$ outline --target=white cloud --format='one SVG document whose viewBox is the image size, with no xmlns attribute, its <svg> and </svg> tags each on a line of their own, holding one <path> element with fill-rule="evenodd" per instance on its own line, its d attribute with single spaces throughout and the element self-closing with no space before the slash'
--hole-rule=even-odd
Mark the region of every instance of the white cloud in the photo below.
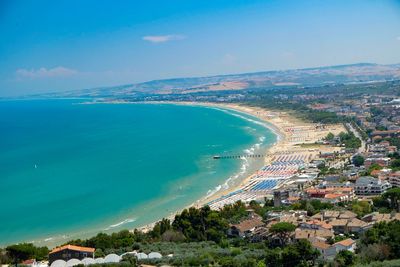
<svg viewBox="0 0 400 267">
<path fill-rule="evenodd" d="M 181 35 L 176 35 L 172 34 L 174 35 L 151 35 L 142 37 L 143 40 L 148 41 L 152 43 L 162 43 L 170 41 L 178 40 L 182 40 L 185 39 L 185 36 Z"/>
<path fill-rule="evenodd" d="M 21 78 L 32 78 L 32 79 L 36 78 L 40 78 L 61 77 L 65 77 L 74 75 L 78 73 L 78 71 L 64 67 L 60 66 L 52 68 L 47 69 L 43 67 L 38 69 L 18 69 L 16 72 L 17 76 Z"/>
</svg>

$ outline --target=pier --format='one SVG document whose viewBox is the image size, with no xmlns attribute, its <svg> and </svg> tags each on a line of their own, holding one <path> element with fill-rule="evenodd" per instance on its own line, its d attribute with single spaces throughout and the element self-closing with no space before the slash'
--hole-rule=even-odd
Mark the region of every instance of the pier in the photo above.
<svg viewBox="0 0 400 267">
<path fill-rule="evenodd" d="M 250 158 L 260 158 L 265 157 L 265 155 L 259 154 L 252 155 L 248 154 L 243 154 L 245 155 L 217 155 L 213 156 L 213 159 L 233 159 Z"/>
</svg>

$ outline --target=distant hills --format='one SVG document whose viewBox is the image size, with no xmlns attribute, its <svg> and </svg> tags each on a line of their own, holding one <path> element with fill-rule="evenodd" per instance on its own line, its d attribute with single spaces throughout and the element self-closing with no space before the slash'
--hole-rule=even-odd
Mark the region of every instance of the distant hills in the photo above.
<svg viewBox="0 0 400 267">
<path fill-rule="evenodd" d="M 300 69 L 282 70 L 238 74 L 203 77 L 181 78 L 157 80 L 140 83 L 109 87 L 69 91 L 60 93 L 55 93 L 41 94 L 42 97 L 122 97 L 131 95 L 146 94 L 183 94 L 201 92 L 228 90 L 239 90 L 255 88 L 267 88 L 296 86 L 300 87 L 309 86 L 318 86 L 326 84 L 351 83 L 364 83 L 394 80 L 400 80 L 400 64 L 383 65 L 368 63 L 358 63 L 360 64 L 343 65 Z"/>
</svg>

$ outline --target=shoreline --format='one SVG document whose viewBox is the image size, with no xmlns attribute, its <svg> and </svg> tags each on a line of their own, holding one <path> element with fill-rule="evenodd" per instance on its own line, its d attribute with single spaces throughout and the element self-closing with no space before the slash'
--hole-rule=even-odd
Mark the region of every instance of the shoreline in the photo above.
<svg viewBox="0 0 400 267">
<path fill-rule="evenodd" d="M 259 153 L 267 155 L 263 160 L 258 162 L 263 166 L 271 164 L 274 160 L 276 154 L 282 152 L 295 154 L 305 150 L 300 150 L 298 145 L 303 142 L 299 140 L 295 142 L 291 140 L 295 134 L 287 130 L 292 129 L 306 131 L 306 135 L 312 134 L 320 130 L 313 130 L 314 124 L 302 121 L 283 111 L 275 111 L 264 108 L 250 106 L 237 104 L 225 103 L 192 102 L 158 101 L 148 102 L 105 101 L 93 102 L 88 102 L 74 103 L 77 104 L 154 104 L 177 105 L 196 106 L 218 109 L 223 112 L 233 111 L 239 114 L 230 114 L 234 116 L 245 115 L 257 120 L 256 124 L 262 123 L 262 126 L 269 129 L 276 137 L 275 141 L 262 147 Z M 215 192 L 210 193 L 211 189 L 213 192 L 217 187 L 211 188 L 209 192 L 199 198 L 188 205 L 175 209 L 169 213 L 149 223 L 133 228 L 127 225 L 125 228 L 115 229 L 111 232 L 116 232 L 125 229 L 132 231 L 136 229 L 146 232 L 152 229 L 155 224 L 163 218 L 167 218 L 171 220 L 181 211 L 190 207 L 201 207 L 207 204 L 213 205 L 214 201 L 224 202 L 225 197 L 230 194 L 249 185 L 249 183 L 254 183 L 253 177 L 256 176 L 260 169 L 257 165 L 255 166 L 250 163 L 251 166 L 247 172 L 237 177 L 229 187 L 224 187 L 225 183 L 229 181 L 232 176 L 228 177 L 220 177 L 225 179 L 218 184 L 219 189 Z M 50 247 L 56 246 L 60 242 L 64 242 L 68 240 L 66 239 L 59 241 L 49 239 L 38 241 L 42 245 L 46 245 Z M 80 238 L 90 238 L 103 230 L 95 231 L 93 229 L 85 234 L 81 231 L 81 236 L 74 235 L 73 239 Z"/>
<path fill-rule="evenodd" d="M 163 101 L 148 101 L 138 102 L 116 101 L 100 102 L 89 102 L 79 103 L 84 105 L 101 104 L 147 104 L 158 105 L 162 104 L 169 105 L 174 105 L 200 107 L 219 109 L 221 112 L 232 111 L 253 117 L 263 123 L 263 126 L 272 132 L 276 137 L 276 141 L 268 146 L 262 153 L 266 155 L 263 165 L 270 163 L 271 159 L 268 155 L 277 151 L 279 146 L 287 146 L 287 140 L 288 136 L 285 132 L 283 125 L 289 123 L 294 126 L 299 120 L 291 116 L 288 116 L 287 113 L 274 111 L 263 108 L 236 104 L 226 103 L 197 102 Z M 171 212 L 168 216 L 162 217 L 172 220 L 174 219 L 175 215 L 191 207 L 199 208 L 209 203 L 238 190 L 246 184 L 252 177 L 256 175 L 259 169 L 256 168 L 242 178 L 235 184 L 225 189 L 222 186 L 220 190 L 210 194 L 208 193 L 192 203 L 173 212 Z M 161 218 L 156 221 L 146 224 L 142 226 L 129 229 L 132 233 L 136 229 L 145 232 L 150 231 Z M 280 119 L 282 115 L 287 118 L 290 118 L 290 122 Z M 231 177 L 228 177 L 223 181 L 226 182 Z M 280 118 L 277 121 L 276 118 Z"/>
<path fill-rule="evenodd" d="M 236 104 L 224 104 L 204 102 L 186 102 L 164 101 L 153 101 L 148 102 L 110 102 L 105 104 L 164 104 L 188 106 L 196 106 L 219 109 L 222 111 L 228 110 L 240 113 L 257 119 L 264 123 L 262 125 L 276 135 L 276 141 L 267 147 L 264 152 L 266 156 L 277 150 L 279 146 L 285 144 L 287 140 L 287 135 L 281 125 L 277 124 L 272 120 L 261 115 L 268 113 L 275 113 L 275 112 L 267 109 Z M 192 207 L 200 208 L 211 202 L 238 190 L 246 184 L 257 173 L 258 169 L 252 171 L 249 175 L 244 176 L 238 183 L 225 189 L 222 188 L 216 192 L 206 195 L 187 206 L 172 213 L 166 218 L 172 220 L 175 216 L 183 210 Z M 145 226 L 134 228 L 146 232 L 151 230 L 158 221 L 157 221 L 144 225 Z M 263 165 L 268 164 L 270 161 L 267 156 L 264 160 Z M 130 231 L 134 231 L 134 229 L 130 229 Z M 230 178 L 228 177 L 225 181 L 226 181 Z"/>
<path fill-rule="evenodd" d="M 240 167 L 235 173 L 230 176 L 219 176 L 223 179 L 214 187 L 209 187 L 209 191 L 200 194 L 195 198 L 186 202 L 181 206 L 170 209 L 170 213 L 162 215 L 158 218 L 154 220 L 150 218 L 148 221 L 149 223 L 144 222 L 135 227 L 127 225 L 121 228 L 117 227 L 109 232 L 108 229 L 101 230 L 104 228 L 96 230 L 92 228 L 86 229 L 82 229 L 69 233 L 64 232 L 54 235 L 36 239 L 36 238 L 25 242 L 32 242 L 38 245 L 43 246 L 54 247 L 71 239 L 84 238 L 90 238 L 98 233 L 103 232 L 110 234 L 125 229 L 132 231 L 135 229 L 146 231 L 150 230 L 155 224 L 163 218 L 168 218 L 173 219 L 175 215 L 185 209 L 193 206 L 200 207 L 217 198 L 235 190 L 241 186 L 245 180 L 251 177 L 259 168 L 259 166 L 248 162 L 247 169 L 244 173 L 241 173 Z M 230 105 L 213 105 L 213 103 L 201 103 L 195 102 L 191 103 L 185 102 L 142 102 L 138 103 L 134 102 L 124 102 L 120 103 L 110 102 L 82 102 L 80 103 L 73 103 L 73 105 L 78 104 L 156 104 L 177 105 L 198 106 L 215 109 L 221 112 L 225 112 L 231 116 L 237 116 L 228 111 L 233 111 L 240 115 L 240 114 L 250 116 L 245 119 L 253 119 L 257 119 L 261 122 L 266 122 L 254 114 L 238 109 Z M 259 148 L 255 148 L 261 153 L 265 153 L 265 145 L 269 149 L 277 143 L 283 136 L 277 137 L 269 143 L 266 143 Z M 278 130 L 271 128 L 275 125 L 270 124 L 266 125 L 261 125 L 272 131 L 275 136 Z M 231 177 L 233 181 L 229 183 L 229 187 L 225 187 L 226 183 Z M 263 159 L 257 162 L 260 166 L 264 164 Z M 113 226 L 122 223 L 120 222 L 116 222 Z M 233 177 L 238 173 L 239 177 Z M 216 190 L 217 186 L 222 188 Z M 240 165 L 246 164 L 244 161 Z M 125 218 L 123 222 L 127 221 Z"/>
<path fill-rule="evenodd" d="M 332 152 L 334 149 L 315 143 L 326 137 L 329 132 L 338 133 L 345 130 L 342 124 L 333 124 L 320 127 L 317 124 L 301 120 L 291 115 L 284 111 L 276 111 L 264 108 L 237 104 L 225 103 L 193 102 L 158 101 L 156 102 L 139 102 L 146 104 L 172 104 L 179 105 L 198 106 L 229 110 L 248 115 L 257 119 L 265 123 L 264 127 L 266 127 L 274 133 L 277 137 L 276 142 L 270 145 L 265 151 L 266 156 L 263 165 L 266 166 L 270 165 L 282 154 L 287 155 L 298 156 L 304 158 L 305 162 L 309 162 L 313 159 L 318 158 L 319 152 Z M 241 179 L 237 184 L 226 189 L 219 190 L 211 195 L 207 195 L 191 204 L 171 214 L 167 218 L 172 220 L 176 214 L 187 208 L 194 206 L 198 208 L 208 204 L 213 204 L 215 200 L 223 202 L 231 194 L 244 188 L 253 182 L 252 178 L 258 175 L 258 169 Z M 137 228 L 145 232 L 151 230 L 156 222 Z M 304 148 L 301 144 L 315 144 L 315 148 Z M 293 175 L 300 174 L 296 171 Z M 284 180 L 284 184 L 290 180 Z M 278 188 L 283 186 L 279 184 Z M 124 103 L 128 104 L 128 102 L 121 102 Z"/>
</svg>

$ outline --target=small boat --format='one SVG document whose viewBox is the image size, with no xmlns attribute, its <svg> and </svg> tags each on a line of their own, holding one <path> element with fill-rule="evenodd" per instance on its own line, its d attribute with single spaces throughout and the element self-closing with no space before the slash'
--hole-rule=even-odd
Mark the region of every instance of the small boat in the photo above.
<svg viewBox="0 0 400 267">
<path fill-rule="evenodd" d="M 38 165 L 37 167 L 37 164 L 34 164 L 34 168 L 37 169 Z"/>
<path fill-rule="evenodd" d="M 212 157 L 214 158 L 212 159 L 220 159 L 222 157 L 218 155 L 216 155 Z"/>
</svg>

